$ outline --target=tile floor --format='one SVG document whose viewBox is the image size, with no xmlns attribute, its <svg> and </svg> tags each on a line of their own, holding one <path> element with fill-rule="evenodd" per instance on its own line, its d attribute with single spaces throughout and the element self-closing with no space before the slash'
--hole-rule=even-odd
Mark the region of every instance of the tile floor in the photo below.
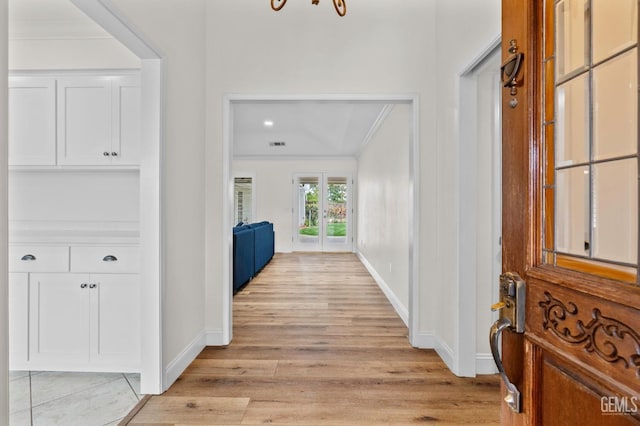
<svg viewBox="0 0 640 426">
<path fill-rule="evenodd" d="M 97 426 L 116 425 L 141 400 L 139 374 L 58 372 L 10 371 L 10 426 Z"/>
</svg>

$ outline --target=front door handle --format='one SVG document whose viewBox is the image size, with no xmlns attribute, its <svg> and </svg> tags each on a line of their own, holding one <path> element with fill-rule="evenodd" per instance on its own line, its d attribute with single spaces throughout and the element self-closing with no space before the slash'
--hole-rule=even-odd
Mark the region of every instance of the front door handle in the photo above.
<svg viewBox="0 0 640 426">
<path fill-rule="evenodd" d="M 499 341 L 500 333 L 506 329 L 518 333 L 523 333 L 525 329 L 525 304 L 526 290 L 524 281 L 516 272 L 508 272 L 500 275 L 500 301 L 492 306 L 492 310 L 501 312 L 499 318 L 492 326 L 490 332 L 490 345 L 493 358 L 507 391 L 507 395 L 503 398 L 512 411 L 519 413 L 521 409 L 521 393 L 513 383 L 509 380 L 500 357 L 499 346 Z"/>
<path fill-rule="evenodd" d="M 494 361 L 507 390 L 507 394 L 504 399 L 505 401 L 512 411 L 519 413 L 520 409 L 521 394 L 515 385 L 509 380 L 500 357 L 499 348 L 499 336 L 502 331 L 513 326 L 510 320 L 505 317 L 500 317 L 492 326 L 490 332 L 490 345 Z"/>
</svg>

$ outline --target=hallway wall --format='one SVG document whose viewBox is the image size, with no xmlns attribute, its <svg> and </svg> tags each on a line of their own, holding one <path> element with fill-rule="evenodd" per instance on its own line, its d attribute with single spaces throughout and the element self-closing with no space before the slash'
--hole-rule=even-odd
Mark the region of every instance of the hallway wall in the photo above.
<svg viewBox="0 0 640 426">
<path fill-rule="evenodd" d="M 409 157 L 411 138 L 411 106 L 406 104 L 396 104 L 367 145 L 358 159 L 358 196 L 357 211 L 358 221 L 357 250 L 359 255 L 389 299 L 405 323 L 408 323 L 409 291 L 409 249 L 410 245 L 409 230 L 409 198 L 410 194 Z"/>
<path fill-rule="evenodd" d="M 314 160 L 288 159 L 241 160 L 233 160 L 233 172 L 249 173 L 255 176 L 254 188 L 256 213 L 255 222 L 266 220 L 274 222 L 275 240 L 275 252 L 292 252 L 293 214 L 291 210 L 294 205 L 292 182 L 292 178 L 295 173 L 318 173 L 325 172 L 342 174 L 347 173 L 355 177 L 356 171 L 356 159 Z"/>
</svg>

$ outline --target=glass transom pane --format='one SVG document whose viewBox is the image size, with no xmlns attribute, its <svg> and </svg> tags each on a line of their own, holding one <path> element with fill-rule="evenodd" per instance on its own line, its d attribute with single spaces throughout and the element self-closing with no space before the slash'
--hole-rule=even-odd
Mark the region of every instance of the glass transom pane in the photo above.
<svg viewBox="0 0 640 426">
<path fill-rule="evenodd" d="M 614 161 L 594 165 L 593 218 L 593 256 L 597 258 L 635 264 L 637 257 L 637 230 L 638 214 L 637 183 L 637 158 Z"/>
<path fill-rule="evenodd" d="M 556 247 L 559 252 L 584 256 L 589 254 L 589 214 L 590 210 L 589 201 L 589 166 L 582 166 L 557 171 L 556 192 Z"/>
<path fill-rule="evenodd" d="M 596 67 L 593 72 L 594 108 L 594 159 L 597 160 L 635 154 L 637 150 L 637 122 L 638 118 L 637 85 L 637 49 L 634 49 Z"/>
<path fill-rule="evenodd" d="M 624 49 L 633 45 L 637 40 L 637 0 L 592 0 L 593 63 L 597 63 L 619 52 Z"/>
<path fill-rule="evenodd" d="M 557 131 L 556 140 L 556 165 L 559 167 L 587 162 L 589 158 L 589 105 L 588 82 L 588 73 L 567 82 L 557 88 L 556 99 L 556 127 Z"/>
<path fill-rule="evenodd" d="M 587 3 L 583 0 L 561 0 L 556 6 L 556 46 L 557 76 L 560 78 L 577 70 L 584 68 L 588 65 L 589 50 L 588 49 L 588 14 Z"/>
</svg>

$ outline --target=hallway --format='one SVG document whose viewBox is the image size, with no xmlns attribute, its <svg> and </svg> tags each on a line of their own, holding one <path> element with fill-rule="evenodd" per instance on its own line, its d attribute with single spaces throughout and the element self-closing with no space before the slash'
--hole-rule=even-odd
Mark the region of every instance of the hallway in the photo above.
<svg viewBox="0 0 640 426">
<path fill-rule="evenodd" d="M 295 253 L 276 255 L 270 264 L 234 298 L 234 336 L 232 344 L 227 348 L 207 347 L 165 394 L 149 398 L 122 424 L 222 424 L 353 425 L 437 423 L 442 424 L 499 424 L 499 380 L 497 376 L 480 376 L 474 379 L 455 377 L 446 367 L 433 350 L 416 350 L 408 344 L 407 329 L 365 268 L 354 254 L 325 254 Z"/>
</svg>

